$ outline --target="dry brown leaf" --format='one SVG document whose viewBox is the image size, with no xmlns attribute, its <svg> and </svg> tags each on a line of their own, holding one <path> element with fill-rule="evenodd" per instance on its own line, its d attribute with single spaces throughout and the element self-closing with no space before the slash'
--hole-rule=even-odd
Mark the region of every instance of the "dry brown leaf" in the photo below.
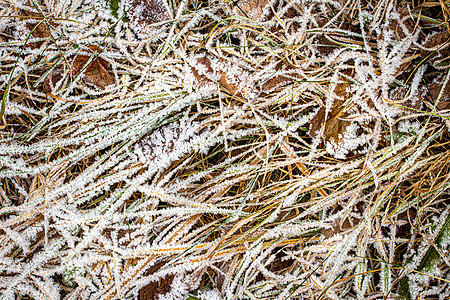
<svg viewBox="0 0 450 300">
<path fill-rule="evenodd" d="M 62 79 L 63 76 L 62 71 L 63 70 L 57 69 L 52 72 L 45 78 L 44 83 L 43 91 L 46 93 L 51 92 L 53 88 L 58 81 Z"/>
<path fill-rule="evenodd" d="M 43 38 L 43 39 L 51 37 L 51 34 L 49 29 L 47 25 L 43 20 L 43 16 L 39 13 L 22 10 L 22 15 L 19 20 L 31 20 L 33 21 L 28 21 L 27 26 L 27 27 L 32 33 L 33 37 L 38 38 Z M 32 42 L 27 44 L 27 46 L 32 48 L 33 49 L 39 48 L 43 43 L 44 42 Z"/>
<path fill-rule="evenodd" d="M 319 135 L 323 125 L 325 118 L 325 108 L 321 106 L 314 116 L 313 117 L 310 122 L 310 128 L 309 133 L 311 137 L 317 138 Z"/>
<path fill-rule="evenodd" d="M 84 74 L 84 80 L 87 85 L 95 86 L 100 89 L 105 89 L 106 87 L 115 83 L 115 81 L 109 71 L 110 67 L 109 63 L 105 60 L 99 57 L 95 59 L 86 67 L 87 62 L 89 61 L 91 57 L 86 55 L 78 55 L 73 62 L 72 67 L 72 72 L 76 75 L 80 74 L 85 67 Z M 90 49 L 93 51 L 101 52 L 101 49 L 91 45 Z"/>
<path fill-rule="evenodd" d="M 442 89 L 443 89 L 441 98 L 440 99 L 436 106 L 439 111 L 443 110 L 447 110 L 450 109 L 450 83 L 448 83 L 444 88 L 443 86 L 443 82 L 446 74 L 442 74 L 439 78 L 435 80 L 432 84 L 428 85 L 428 90 L 431 95 L 433 106 L 438 96 Z"/>
<path fill-rule="evenodd" d="M 257 20 L 260 19 L 263 13 L 266 6 L 268 5 L 269 1 L 267 0 L 240 0 L 234 9 L 234 12 L 239 15 L 245 17 L 247 17 L 253 20 Z"/>
<path fill-rule="evenodd" d="M 445 32 L 435 34 L 429 37 L 424 46 L 427 48 L 436 49 L 436 51 L 422 50 L 421 54 L 425 60 L 426 57 L 428 61 L 432 64 L 438 62 L 442 58 L 449 57 L 450 53 L 450 33 L 447 31 L 443 31 Z"/>
<path fill-rule="evenodd" d="M 417 110 L 421 107 L 424 95 L 424 91 L 423 89 L 418 91 L 418 97 L 411 98 L 407 99 L 411 86 L 412 85 L 407 85 L 392 92 L 392 95 L 390 100 L 395 104 L 399 104 L 401 106 L 406 107 L 406 111 L 409 108 Z"/>
<path fill-rule="evenodd" d="M 264 83 L 261 87 L 262 91 L 269 91 L 277 87 L 283 86 L 292 82 L 294 80 L 293 79 L 283 75 L 277 75 L 264 82 Z M 275 68 L 276 71 L 283 70 L 285 70 L 290 71 L 294 69 L 292 66 L 288 66 L 284 67 L 284 65 L 285 65 L 283 61 L 280 61 Z M 297 77 L 296 74 L 290 74 L 290 76 L 295 77 Z"/>
<path fill-rule="evenodd" d="M 351 123 L 350 121 L 346 121 L 345 118 L 349 116 L 345 109 L 344 105 L 344 101 L 336 99 L 333 106 L 332 110 L 327 117 L 325 107 L 320 107 L 319 109 L 312 119 L 309 134 L 315 138 L 319 137 L 322 127 L 324 127 L 323 136 L 323 141 L 326 142 L 332 140 L 337 144 L 339 144 L 342 137 L 347 128 Z M 346 98 L 346 89 L 349 84 L 347 83 L 339 83 L 334 92 L 337 96 Z"/>
<path fill-rule="evenodd" d="M 267 81 L 262 85 L 262 91 L 269 91 L 276 87 L 279 87 L 284 85 L 292 81 L 291 79 L 285 76 L 281 75 L 278 75 L 273 77 Z"/>
<path fill-rule="evenodd" d="M 89 66 L 86 71 L 84 80 L 87 84 L 96 86 L 97 87 L 101 89 L 105 89 L 106 87 L 111 85 L 115 83 L 114 79 L 103 65 L 98 59 L 95 59 Z"/>
<path fill-rule="evenodd" d="M 172 18 L 169 8 L 163 0 L 137 0 L 131 10 L 131 21 L 136 23 L 143 27 L 146 27 L 151 25 L 157 23 L 170 20 Z"/>
<path fill-rule="evenodd" d="M 353 228 L 358 224 L 359 224 L 359 220 L 351 217 L 345 219 L 343 223 L 337 222 L 333 224 L 332 223 L 332 228 L 323 228 L 320 230 L 320 234 L 321 234 L 327 239 L 336 234 L 345 232 Z"/>
<path fill-rule="evenodd" d="M 424 46 L 427 48 L 439 48 L 439 50 L 446 48 L 450 45 L 450 43 L 446 43 L 448 42 L 450 38 L 450 33 L 447 31 L 445 31 L 441 33 L 437 33 L 429 37 L 427 41 L 425 42 Z"/>
<path fill-rule="evenodd" d="M 232 95 L 238 95 L 239 93 L 238 89 L 232 84 L 230 83 L 229 82 L 225 73 L 221 72 L 220 71 L 221 78 L 220 76 L 219 82 L 220 86 L 225 89 L 225 91 Z"/>
<path fill-rule="evenodd" d="M 348 115 L 344 110 L 343 101 L 335 101 L 335 103 L 332 111 L 325 121 L 325 108 L 321 107 L 311 121 L 311 126 L 310 135 L 313 137 L 317 137 L 324 123 L 325 125 L 323 136 L 325 142 L 330 141 L 332 138 L 336 144 L 339 144 L 340 140 L 346 129 L 351 123 L 351 122 L 342 119 Z"/>
<path fill-rule="evenodd" d="M 94 86 L 102 90 L 111 85 L 115 84 L 115 78 L 110 74 L 111 66 L 107 61 L 99 57 L 98 57 L 86 66 L 91 57 L 87 55 L 77 55 L 72 63 L 71 70 L 73 75 L 77 77 L 82 71 L 84 75 L 83 80 L 87 85 Z M 62 78 L 63 74 L 61 69 L 57 68 L 46 77 L 44 81 L 44 87 L 43 89 L 45 93 L 51 92 L 55 84 Z M 94 53 L 103 51 L 96 46 L 90 46 L 90 50 Z"/>
<path fill-rule="evenodd" d="M 325 57 L 327 57 L 331 54 L 336 50 L 338 45 L 334 43 L 325 37 L 325 35 L 321 34 L 322 35 L 318 35 L 315 39 L 315 47 L 320 54 Z"/>
<path fill-rule="evenodd" d="M 198 69 L 194 66 L 191 66 L 191 70 L 194 75 L 195 79 L 194 86 L 195 84 L 197 88 L 203 87 L 207 85 L 212 82 L 205 74 L 200 74 Z M 198 58 L 197 57 L 196 62 L 201 65 L 202 65 L 207 68 L 206 69 L 207 72 L 212 74 L 213 70 L 211 66 L 211 61 L 205 56 L 202 57 Z"/>
<path fill-rule="evenodd" d="M 158 290 L 160 284 L 159 281 L 153 281 L 144 286 L 139 290 L 139 294 L 138 299 L 141 300 L 150 300 L 157 299 L 159 294 L 157 290 Z M 164 265 L 165 261 L 163 260 L 150 267 L 144 274 L 144 276 L 149 276 L 154 274 L 155 273 Z"/>
<path fill-rule="evenodd" d="M 209 84 L 215 81 L 212 80 L 215 74 L 215 70 L 212 68 L 211 61 L 207 56 L 203 56 L 196 59 L 197 64 L 202 66 L 195 67 L 197 66 L 191 66 L 191 70 L 195 78 L 194 85 L 198 88 L 204 87 Z M 220 76 L 219 81 L 220 86 L 227 92 L 232 95 L 238 95 L 239 93 L 238 89 L 232 84 L 228 78 L 226 73 L 221 70 L 217 72 Z"/>
</svg>

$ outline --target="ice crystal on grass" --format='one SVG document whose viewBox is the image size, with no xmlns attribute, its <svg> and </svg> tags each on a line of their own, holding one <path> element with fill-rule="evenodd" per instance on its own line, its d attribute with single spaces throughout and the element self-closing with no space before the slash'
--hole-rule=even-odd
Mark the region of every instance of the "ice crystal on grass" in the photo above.
<svg viewBox="0 0 450 300">
<path fill-rule="evenodd" d="M 159 295 L 159 300 L 172 300 L 185 299 L 187 294 L 188 294 L 189 289 L 184 276 L 175 276 L 175 277 L 167 288 L 168 288 L 168 291 Z"/>
<path fill-rule="evenodd" d="M 206 290 L 201 291 L 195 296 L 198 298 L 204 300 L 218 300 L 222 299 L 222 297 L 218 290 L 212 289 L 208 289 Z"/>
<path fill-rule="evenodd" d="M 394 298 L 403 294 L 426 298 L 444 292 L 448 261 L 447 204 L 449 169 L 447 119 L 448 72 L 436 72 L 446 67 L 448 33 L 440 6 L 415 8 L 389 1 L 242 1 L 235 3 L 220 1 L 112 1 L 83 0 L 72 2 L 0 2 L 1 107 L 0 112 L 0 261 L 3 270 L 0 291 L 4 299 L 23 297 L 50 299 L 183 299 L 187 297 L 245 299 Z M 427 290 L 423 282 L 437 287 Z"/>
<path fill-rule="evenodd" d="M 357 149 L 358 147 L 367 143 L 367 138 L 363 136 L 358 136 L 357 132 L 359 126 L 353 123 L 346 128 L 344 133 L 338 135 L 339 140 L 337 144 L 334 140 L 329 140 L 326 144 L 326 148 L 327 152 L 337 158 L 345 159 L 349 153 Z M 365 149 L 363 149 L 358 153 L 364 153 Z"/>
<path fill-rule="evenodd" d="M 186 147 L 195 135 L 199 124 L 195 124 L 187 123 L 185 120 L 179 123 L 177 122 L 167 124 L 157 128 L 151 132 L 148 136 L 144 137 L 136 146 L 134 151 L 138 156 L 141 161 L 157 164 L 166 164 L 179 158 L 182 154 L 186 154 L 190 149 Z M 172 155 L 174 152 L 176 156 Z"/>
<path fill-rule="evenodd" d="M 217 84 L 230 94 L 235 95 L 242 93 L 245 90 L 248 76 L 240 67 L 232 64 L 232 62 L 223 62 L 211 55 L 203 54 L 199 54 L 192 57 L 189 62 L 190 68 L 188 71 L 188 78 L 191 80 L 194 87 L 199 90 L 210 88 Z"/>
<path fill-rule="evenodd" d="M 398 125 L 398 131 L 404 133 L 412 135 L 416 135 L 418 133 L 420 126 L 420 125 L 417 121 L 403 120 L 404 121 L 400 121 Z"/>
</svg>

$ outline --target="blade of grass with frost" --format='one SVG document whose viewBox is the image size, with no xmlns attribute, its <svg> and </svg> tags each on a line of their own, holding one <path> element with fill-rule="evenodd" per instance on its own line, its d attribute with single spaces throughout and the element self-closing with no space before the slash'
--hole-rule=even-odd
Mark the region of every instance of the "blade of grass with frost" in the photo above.
<svg viewBox="0 0 450 300">
<path fill-rule="evenodd" d="M 277 146 L 276 142 L 269 150 L 267 155 L 264 160 L 264 163 L 262 164 L 254 177 L 247 186 L 248 191 L 245 196 L 243 200 L 241 202 L 239 206 L 236 210 L 236 214 L 241 213 L 244 206 L 247 200 L 247 199 L 254 187 L 261 171 L 263 167 L 267 165 L 269 159 L 272 155 Z M 232 216 L 230 216 L 230 220 L 228 221 L 233 221 Z"/>
<path fill-rule="evenodd" d="M 8 170 L 0 171 L 0 177 L 7 177 L 20 176 L 24 174 L 34 175 L 39 174 L 42 172 L 46 172 L 59 165 L 64 163 L 68 161 L 78 161 L 84 158 L 90 157 L 94 153 L 96 153 L 99 148 L 96 147 L 96 145 L 92 145 L 89 147 L 83 147 L 67 155 L 68 156 L 58 158 L 48 163 L 38 166 L 34 167 L 30 167 L 14 168 Z M 127 143 L 123 142 L 116 147 L 113 152 L 120 148 Z M 104 147 L 110 146 L 109 144 Z M 53 149 L 53 147 L 50 148 Z"/>
<path fill-rule="evenodd" d="M 365 299 L 365 296 L 369 287 L 370 280 L 372 279 L 372 274 L 367 272 L 368 268 L 367 262 L 369 261 L 363 259 L 358 262 L 355 269 L 355 273 L 361 275 L 356 276 L 355 280 L 354 285 L 357 291 L 358 299 Z M 360 239 L 358 242 L 358 246 L 356 251 L 356 255 L 360 257 L 364 256 L 368 249 L 367 245 L 368 241 L 367 235 L 365 235 L 365 240 L 361 241 Z"/>
<path fill-rule="evenodd" d="M 69 57 L 73 55 L 76 51 L 76 48 L 73 48 L 71 52 L 70 50 L 65 52 L 64 57 L 60 56 L 57 59 L 49 68 L 46 68 L 46 70 L 37 80 L 33 85 L 33 88 L 37 88 L 37 87 L 45 78 L 51 74 L 54 69 L 55 71 L 55 69 L 61 61 L 66 60 L 65 57 Z M 46 63 L 43 63 L 42 66 L 36 65 L 35 67 L 36 69 L 40 67 L 42 67 L 46 65 Z"/>
<path fill-rule="evenodd" d="M 202 17 L 204 17 L 208 16 L 213 18 L 217 18 L 218 17 L 212 13 L 216 12 L 219 8 L 218 6 L 216 7 L 208 7 L 202 8 L 190 14 L 182 16 L 186 19 L 189 20 L 186 24 L 177 34 L 174 38 L 175 41 L 179 40 L 183 35 L 187 34 L 189 30 L 202 21 L 203 21 Z"/>
<path fill-rule="evenodd" d="M 340 169 L 332 173 L 331 170 L 324 170 L 320 172 L 313 173 L 311 176 L 314 176 L 314 182 L 318 181 L 325 178 L 330 179 L 350 171 L 350 170 L 355 169 L 362 164 L 363 160 L 357 160 L 347 164 L 341 164 Z M 296 221 L 301 220 L 305 217 L 310 214 L 316 213 L 320 211 L 324 208 L 333 205 L 340 198 L 331 198 L 329 194 L 328 197 L 322 198 L 318 203 L 313 205 L 297 216 L 290 221 Z M 303 184 L 305 187 L 310 186 L 313 181 L 307 178 L 309 183 Z M 331 173 L 334 176 L 330 176 Z"/>
<path fill-rule="evenodd" d="M 70 250 L 65 260 L 66 262 L 73 257 L 80 254 L 83 250 L 87 248 L 92 241 L 98 236 L 99 236 L 101 232 L 117 215 L 117 208 L 123 205 L 123 204 L 129 197 L 134 191 L 128 187 L 115 190 L 110 197 L 101 203 L 102 204 L 99 210 L 103 213 L 101 217 L 97 223 L 96 223 L 76 246 L 75 248 Z"/>
<path fill-rule="evenodd" d="M 167 54 L 170 48 L 179 55 L 184 58 L 184 53 L 180 53 L 174 45 L 173 41 L 172 40 L 174 37 L 174 33 L 176 26 L 181 18 L 185 8 L 188 2 L 187 0 L 181 0 L 181 1 L 176 11 L 176 14 L 171 27 L 169 31 L 169 33 L 163 44 L 159 46 L 153 57 L 153 61 L 157 60 L 161 60 L 165 54 Z"/>
<path fill-rule="evenodd" d="M 28 41 L 32 34 L 41 23 L 38 23 L 28 34 L 24 42 L 21 47 L 21 49 L 16 59 L 13 67 L 10 73 L 7 83 L 5 91 L 3 94 L 2 99 L 0 106 L 0 119 L 3 123 L 3 126 L 0 126 L 0 128 L 5 127 L 7 126 L 6 121 L 4 117 L 4 115 L 6 107 L 6 102 L 8 101 L 11 85 L 12 80 L 19 60 Z"/>
<path fill-rule="evenodd" d="M 154 128 L 156 128 L 161 120 L 174 111 L 181 108 L 177 107 L 174 102 L 167 107 L 160 111 L 148 116 L 142 116 L 141 118 L 131 119 L 127 122 L 118 126 L 103 127 L 102 132 L 99 132 L 97 138 L 99 141 L 90 145 L 87 143 L 89 146 L 73 152 L 65 159 L 76 159 L 77 155 L 81 158 L 86 157 L 94 153 L 98 150 L 118 142 L 122 142 L 124 140 L 128 140 L 131 138 L 138 139 L 147 132 Z M 62 140 L 58 140 L 55 144 L 51 144 L 46 146 L 52 149 L 59 144 L 62 146 L 67 144 Z M 40 124 L 39 128 L 35 128 L 35 132 L 28 138 L 30 139 L 38 133 L 38 129 L 45 124 L 47 120 L 46 120 Z M 80 140 L 87 140 L 93 138 L 90 136 L 80 136 Z M 67 104 L 62 107 L 67 107 L 72 104 Z M 52 164 L 59 164 L 58 160 Z M 134 126 L 137 130 L 131 130 Z M 100 138 L 104 138 L 103 142 Z M 141 112 L 140 115 L 144 115 Z M 50 117 L 53 114 L 49 114 Z M 72 138 L 71 140 L 75 142 Z"/>
<path fill-rule="evenodd" d="M 377 199 L 377 205 L 373 207 L 373 212 L 371 213 L 371 217 L 374 217 L 382 206 L 387 201 L 391 198 L 391 194 L 396 185 L 400 182 L 406 180 L 407 176 L 415 170 L 423 166 L 427 165 L 428 162 L 433 160 L 430 157 L 426 159 L 416 163 L 418 156 L 423 153 L 431 142 L 442 133 L 439 130 L 425 141 L 420 146 L 412 155 L 408 154 L 406 161 L 397 172 L 393 173 L 392 172 L 386 175 L 381 177 L 382 180 L 386 180 L 391 178 L 395 178 L 393 182 L 389 184 L 389 188 L 385 188 L 381 194 Z M 396 156 L 400 159 L 397 161 L 404 160 L 401 158 L 405 156 Z"/>
<path fill-rule="evenodd" d="M 376 261 L 386 265 L 390 265 L 389 269 L 399 269 L 411 272 L 400 280 L 399 292 L 400 298 L 398 299 L 411 299 L 411 297 L 417 296 L 417 291 L 411 291 L 411 287 L 409 285 L 409 277 L 411 277 L 411 273 L 426 277 L 441 280 L 445 282 L 450 283 L 448 280 L 434 276 L 433 271 L 438 266 L 437 261 L 447 259 L 438 252 L 435 247 L 443 247 L 443 243 L 447 243 L 450 239 L 450 218 L 447 210 L 441 215 L 441 219 L 446 221 L 444 222 L 436 222 L 438 227 L 434 229 L 436 233 L 434 240 L 435 240 L 435 245 L 429 245 L 422 250 L 422 252 L 416 253 L 412 256 L 406 259 L 406 266 L 399 265 L 391 263 L 378 259 L 363 257 L 360 258 Z M 422 244 L 428 244 L 428 242 L 422 242 Z M 443 224 L 440 227 L 439 224 Z"/>
<path fill-rule="evenodd" d="M 96 195 L 89 194 L 95 191 L 102 192 L 103 186 L 109 183 L 113 183 L 109 180 L 94 180 L 104 172 L 110 169 L 116 165 L 117 161 L 106 159 L 114 153 L 114 148 L 111 152 L 106 153 L 98 160 L 100 161 L 85 170 L 72 180 L 52 190 L 49 196 L 52 199 L 56 199 L 62 195 L 72 195 L 76 197 L 76 199 L 69 199 L 69 203 L 76 205 L 82 205 Z M 133 174 L 134 170 L 124 170 L 123 173 Z M 125 157 L 125 154 L 118 158 L 119 161 Z M 82 195 L 86 193 L 90 193 L 86 196 Z"/>
<path fill-rule="evenodd" d="M 270 256 L 272 252 L 278 244 L 279 240 L 275 240 L 268 244 L 265 244 L 258 255 L 254 257 L 252 262 L 245 268 L 241 274 L 242 278 L 242 284 L 238 287 L 238 291 L 234 294 L 238 297 L 240 297 L 249 290 L 249 285 L 256 277 L 260 272 L 264 272 L 265 268 L 262 265 L 262 261 L 268 257 L 266 256 Z M 253 273 L 253 276 L 250 274 Z"/>
<path fill-rule="evenodd" d="M 52 106 L 48 113 L 40 120 L 29 130 L 23 135 L 24 137 L 28 136 L 27 140 L 25 141 L 30 141 L 34 138 L 43 130 L 45 125 L 48 123 L 50 123 L 51 119 L 58 115 L 58 114 L 64 110 L 68 110 L 72 103 L 66 103 L 58 102 L 53 106 Z"/>
<path fill-rule="evenodd" d="M 346 236 L 340 243 L 333 247 L 334 249 L 328 253 L 327 257 L 329 257 L 328 262 L 333 265 L 333 266 L 330 272 L 327 276 L 327 279 L 324 284 L 326 286 L 331 286 L 338 276 L 343 271 L 342 266 L 348 258 L 347 259 L 348 253 L 355 246 L 355 242 L 357 242 L 357 236 L 366 228 L 362 223 L 355 228 L 351 234 Z"/>
<path fill-rule="evenodd" d="M 200 214 L 204 213 L 224 215 L 231 215 L 236 212 L 231 209 L 212 208 L 182 207 L 177 207 L 173 208 L 166 208 L 158 210 L 141 212 L 137 211 L 128 211 L 121 214 L 121 217 L 130 219 L 135 218 L 154 216 L 174 216 Z M 89 222 L 97 221 L 102 217 L 99 215 L 95 217 L 84 218 L 81 220 L 75 220 L 71 223 L 75 224 Z M 243 211 L 238 217 L 246 217 L 251 214 Z"/>
<path fill-rule="evenodd" d="M 209 32 L 207 36 L 203 39 L 207 41 L 206 42 L 205 45 L 207 49 L 210 48 L 210 44 L 212 44 L 212 39 L 214 36 L 217 28 L 223 23 L 227 26 L 231 25 L 226 21 L 236 19 L 242 18 L 244 17 L 236 16 L 231 16 L 224 19 L 218 21 Z"/>
<path fill-rule="evenodd" d="M 306 276 L 304 280 L 294 287 L 292 288 L 292 292 L 285 298 L 282 300 L 287 300 L 291 299 L 291 298 L 298 289 L 302 287 L 304 283 L 310 279 L 320 268 L 322 268 L 325 263 L 329 258 L 331 256 L 327 256 L 324 260 L 320 262 L 317 267 Z"/>
<path fill-rule="evenodd" d="M 389 295 L 389 293 L 393 290 L 394 286 L 394 283 L 392 279 L 393 273 L 391 268 L 389 268 L 387 264 L 383 263 L 382 262 L 381 267 L 382 269 L 386 269 L 380 272 L 380 281 L 381 289 L 385 295 Z M 391 242 L 389 246 L 389 255 L 388 259 L 391 263 L 395 260 L 394 256 L 396 252 L 396 243 L 395 241 L 397 237 L 397 229 L 396 225 L 392 225 L 394 226 L 391 226 L 389 236 L 391 240 Z M 381 221 L 384 223 L 386 222 Z"/>
<path fill-rule="evenodd" d="M 442 133 L 443 129 L 442 127 L 436 131 L 437 132 L 431 135 L 431 136 L 424 140 L 419 141 L 419 137 L 421 137 L 424 135 L 419 133 L 418 138 L 416 142 L 416 147 L 414 147 L 415 151 L 414 152 L 406 161 L 402 166 L 398 172 L 399 177 L 400 175 L 402 176 L 402 180 L 404 180 L 406 175 L 411 172 L 415 170 L 418 166 L 414 166 L 415 163 L 418 158 L 426 149 L 430 143 Z M 417 146 L 420 141 L 420 145 L 418 148 Z M 405 169 L 409 168 L 409 170 Z M 425 131 L 424 129 L 423 132 Z"/>
<path fill-rule="evenodd" d="M 251 263 L 251 260 L 255 259 L 259 254 L 262 249 L 263 245 L 262 240 L 252 244 L 250 247 L 245 253 L 243 257 L 240 261 L 239 266 L 237 273 L 234 277 L 234 279 L 231 283 L 227 290 L 227 295 L 231 300 L 230 293 L 234 292 L 238 286 L 245 279 L 241 277 L 243 273 Z"/>
<path fill-rule="evenodd" d="M 259 175 L 259 173 L 264 165 L 265 164 L 262 164 L 254 178 L 249 184 L 248 187 L 249 187 L 249 191 L 241 202 L 238 208 L 218 226 L 216 227 L 206 235 L 198 240 L 198 241 L 191 246 L 187 249 L 172 259 L 170 260 L 168 264 L 171 264 L 176 263 L 180 259 L 187 253 L 192 249 L 202 242 L 215 231 L 221 228 L 226 224 L 242 215 L 242 209 L 245 203 L 248 196 L 253 188 L 257 178 Z M 273 146 L 271 154 L 273 152 L 275 148 Z M 271 155 L 268 155 L 267 159 Z"/>
<path fill-rule="evenodd" d="M 25 278 L 38 268 L 39 266 L 53 258 L 59 257 L 59 253 L 57 251 L 64 246 L 64 238 L 60 238 L 47 247 L 43 252 L 35 255 L 30 263 L 28 263 L 26 267 L 22 270 L 20 275 L 16 277 L 8 284 L 8 288 L 0 295 L 0 299 L 4 299 L 7 300 L 11 299 L 15 299 L 14 292 L 17 286 L 25 280 Z"/>
<path fill-rule="evenodd" d="M 349 82 L 357 84 L 361 86 L 364 85 L 356 78 L 343 73 L 338 70 L 335 70 L 332 66 L 330 67 L 331 64 L 335 64 L 333 60 L 329 59 L 325 63 L 321 68 L 332 72 L 336 72 L 342 77 L 348 80 Z M 319 74 L 310 78 L 303 73 L 301 73 L 304 80 L 295 79 L 295 82 L 307 83 L 312 82 L 329 82 L 326 80 L 322 80 L 316 79 L 320 74 L 318 69 L 317 73 Z M 311 58 L 299 52 L 294 48 L 286 47 L 286 51 L 290 52 L 290 54 L 298 56 L 305 60 L 312 62 Z M 340 56 L 347 59 L 346 55 L 350 54 L 352 58 L 361 58 L 361 53 L 352 53 L 354 52 L 349 53 L 345 52 L 346 53 L 339 53 Z M 301 72 L 301 70 L 298 71 Z"/>
</svg>

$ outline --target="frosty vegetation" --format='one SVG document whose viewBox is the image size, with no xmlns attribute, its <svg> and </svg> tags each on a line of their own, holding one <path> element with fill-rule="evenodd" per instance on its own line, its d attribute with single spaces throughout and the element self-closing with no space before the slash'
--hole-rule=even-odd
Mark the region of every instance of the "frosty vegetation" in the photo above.
<svg viewBox="0 0 450 300">
<path fill-rule="evenodd" d="M 0 299 L 278 299 L 447 299 L 450 295 L 449 133 L 450 115 L 449 8 L 445 1 L 281 0 L 238 1 L 156 0 L 9 0 L 0 2 L 0 93 Z"/>
</svg>

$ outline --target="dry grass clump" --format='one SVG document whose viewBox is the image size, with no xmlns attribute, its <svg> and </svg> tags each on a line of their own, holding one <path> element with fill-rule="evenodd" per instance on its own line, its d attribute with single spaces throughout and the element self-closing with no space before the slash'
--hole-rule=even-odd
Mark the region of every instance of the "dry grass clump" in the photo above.
<svg viewBox="0 0 450 300">
<path fill-rule="evenodd" d="M 0 134 L 0 290 L 2 299 L 445 299 L 449 296 L 449 159 L 449 9 L 447 1 L 281 1 L 178 1 L 146 0 L 46 1 L 0 2 L 1 125 Z"/>
</svg>

